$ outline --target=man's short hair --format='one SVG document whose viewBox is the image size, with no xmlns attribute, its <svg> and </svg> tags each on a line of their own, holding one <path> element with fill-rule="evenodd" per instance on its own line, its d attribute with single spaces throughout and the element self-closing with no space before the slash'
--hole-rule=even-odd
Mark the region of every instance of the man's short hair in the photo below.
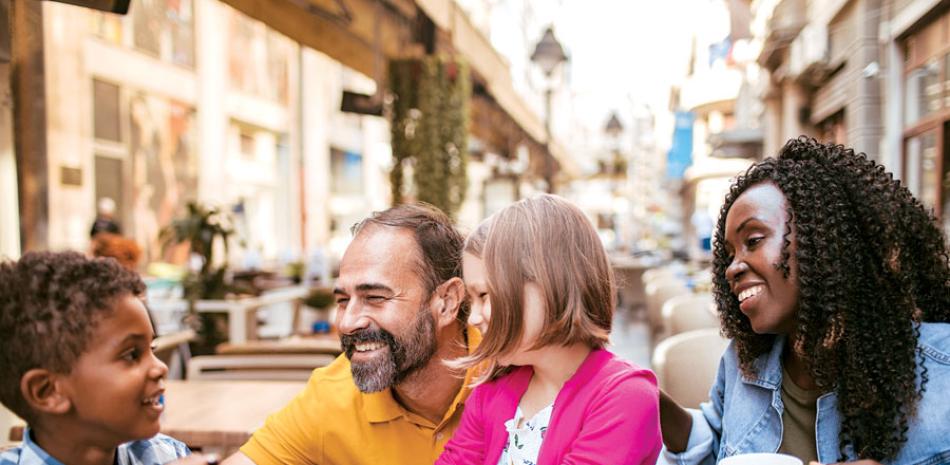
<svg viewBox="0 0 950 465">
<path fill-rule="evenodd" d="M 137 274 L 124 268 L 113 258 L 88 258 L 76 252 L 28 252 L 18 261 L 0 261 L 0 366 L 0 402 L 28 422 L 35 421 L 33 413 L 26 403 L 19 388 L 21 378 L 30 369 L 43 368 L 59 373 L 68 374 L 79 357 L 87 348 L 91 335 L 101 317 L 112 311 L 114 299 L 129 294 L 138 296 L 144 294 L 145 286 Z"/>
<path fill-rule="evenodd" d="M 409 229 L 413 232 L 421 260 L 418 266 L 427 294 L 431 294 L 439 285 L 454 277 L 461 277 L 461 259 L 464 239 L 454 226 L 450 218 L 442 211 L 430 204 L 418 203 L 399 205 L 383 211 L 375 212 L 369 217 L 352 227 L 354 238 L 369 225 L 384 226 Z M 467 301 L 460 306 L 457 318 L 464 324 L 467 320 L 469 308 Z"/>
</svg>

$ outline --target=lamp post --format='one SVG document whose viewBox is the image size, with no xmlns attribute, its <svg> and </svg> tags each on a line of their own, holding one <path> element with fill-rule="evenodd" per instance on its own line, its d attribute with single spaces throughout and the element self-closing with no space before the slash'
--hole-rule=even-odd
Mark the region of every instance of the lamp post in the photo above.
<svg viewBox="0 0 950 465">
<path fill-rule="evenodd" d="M 614 235 L 613 245 L 616 246 L 624 242 L 626 227 L 626 214 L 629 203 L 625 203 L 619 191 L 620 178 L 622 174 L 621 167 L 626 167 L 626 162 L 623 158 L 620 140 L 625 129 L 622 124 L 616 112 L 612 112 L 604 128 L 604 132 L 607 137 L 608 158 L 603 164 L 607 178 L 610 204 L 610 222 Z"/>
<path fill-rule="evenodd" d="M 624 128 L 615 111 L 613 112 L 605 126 L 604 131 L 610 143 L 610 158 L 608 162 L 610 165 L 609 174 L 614 175 L 620 174 L 618 170 L 621 152 L 620 138 L 624 130 Z"/>
<path fill-rule="evenodd" d="M 537 44 L 530 58 L 532 62 L 538 65 L 546 76 L 545 103 L 545 148 L 546 152 L 544 160 L 544 176 L 547 187 L 547 192 L 553 192 L 554 188 L 553 181 L 553 168 L 550 160 L 553 156 L 551 149 L 551 106 L 553 87 L 552 76 L 559 65 L 567 61 L 567 57 L 561 45 L 554 36 L 553 29 L 550 25 L 545 31 L 541 39 Z"/>
</svg>

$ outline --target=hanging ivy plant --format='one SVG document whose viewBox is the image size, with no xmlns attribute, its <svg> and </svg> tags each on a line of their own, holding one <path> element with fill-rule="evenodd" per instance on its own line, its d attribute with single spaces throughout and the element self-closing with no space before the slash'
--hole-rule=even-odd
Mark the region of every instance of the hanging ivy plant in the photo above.
<svg viewBox="0 0 950 465">
<path fill-rule="evenodd" d="M 389 74 L 390 90 L 393 94 L 391 143 L 395 162 L 390 176 L 394 205 L 413 199 L 433 204 L 454 217 L 463 202 L 467 185 L 466 175 L 469 101 L 472 95 L 467 64 L 453 56 L 434 55 L 419 58 L 390 61 Z M 407 172 L 411 166 L 412 178 L 407 180 Z"/>
</svg>

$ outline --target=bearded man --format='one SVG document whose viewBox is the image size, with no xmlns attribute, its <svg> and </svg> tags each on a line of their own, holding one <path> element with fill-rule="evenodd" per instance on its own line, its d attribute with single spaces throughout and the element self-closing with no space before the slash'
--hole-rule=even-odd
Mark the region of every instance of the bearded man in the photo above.
<svg viewBox="0 0 950 465">
<path fill-rule="evenodd" d="M 305 390 L 279 412 L 271 416 L 238 453 L 227 459 L 224 465 L 337 464 L 433 464 L 457 426 L 472 374 L 462 378 L 441 362 L 464 355 L 477 344 L 479 336 L 474 329 L 466 327 L 467 311 L 464 286 L 459 276 L 463 240 L 446 215 L 431 206 L 403 205 L 375 214 L 353 228 L 355 236 L 342 258 L 339 277 L 334 291 L 338 302 L 337 323 L 344 353 L 329 366 L 315 370 Z"/>
</svg>

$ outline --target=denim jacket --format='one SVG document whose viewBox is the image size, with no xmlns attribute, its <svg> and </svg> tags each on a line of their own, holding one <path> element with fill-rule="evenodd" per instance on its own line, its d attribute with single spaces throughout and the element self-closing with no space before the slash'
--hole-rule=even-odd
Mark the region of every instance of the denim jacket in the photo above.
<svg viewBox="0 0 950 465">
<path fill-rule="evenodd" d="M 782 376 L 781 357 L 785 338 L 779 336 L 770 352 L 755 360 L 756 378 L 744 378 L 739 369 L 738 358 L 734 345 L 730 344 L 721 360 L 716 380 L 710 391 L 710 401 L 702 403 L 699 410 L 689 409 L 693 419 L 687 450 L 675 455 L 664 448 L 659 463 L 684 465 L 713 464 L 728 456 L 757 452 L 777 452 L 783 436 L 781 388 Z M 910 420 L 907 439 L 896 458 L 885 463 L 889 465 L 933 465 L 950 464 L 950 323 L 923 323 L 920 328 L 919 347 L 923 354 L 928 380 L 915 417 Z M 836 463 L 839 458 L 839 435 L 841 424 L 835 392 L 823 394 L 817 401 L 816 432 L 818 458 L 823 463 Z M 850 460 L 856 459 L 850 447 L 845 451 Z M 918 380 L 922 369 L 917 366 Z"/>
</svg>

